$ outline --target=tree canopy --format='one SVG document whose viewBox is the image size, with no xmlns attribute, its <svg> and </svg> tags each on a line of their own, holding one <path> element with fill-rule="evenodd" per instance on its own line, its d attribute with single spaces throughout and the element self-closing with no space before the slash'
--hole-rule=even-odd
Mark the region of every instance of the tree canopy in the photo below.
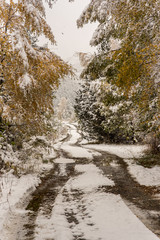
<svg viewBox="0 0 160 240">
<path fill-rule="evenodd" d="M 42 0 L 37 1 L 33 0 L 2 0 L 0 3 L 0 69 L 1 80 L 0 85 L 0 116 L 10 122 L 19 125 L 23 124 L 30 128 L 30 130 L 35 131 L 42 129 L 45 124 L 46 116 L 49 116 L 53 111 L 53 92 L 58 86 L 60 78 L 67 74 L 71 73 L 71 68 L 66 63 L 47 48 L 43 47 L 38 47 L 34 41 L 41 35 L 44 35 L 53 44 L 55 44 L 55 39 L 50 27 L 45 20 L 45 10 Z M 48 1 L 49 5 L 52 1 Z"/>
<path fill-rule="evenodd" d="M 126 113 L 133 117 L 132 119 L 132 125 L 136 125 L 134 129 L 144 132 L 144 136 L 151 132 L 155 139 L 160 138 L 160 81 L 159 77 L 160 55 L 160 4 L 159 0 L 150 1 L 148 0 L 114 0 L 91 0 L 89 4 L 83 12 L 77 22 L 78 27 L 82 27 L 89 22 L 97 21 L 99 24 L 93 35 L 91 41 L 91 45 L 97 46 L 98 52 L 93 61 L 88 66 L 82 75 L 83 78 L 88 79 L 88 81 L 99 80 L 102 85 L 100 97 L 97 95 L 97 101 L 102 108 L 102 115 L 106 117 L 106 121 L 103 121 L 104 128 L 108 131 L 105 122 L 113 120 L 107 112 L 112 103 L 108 102 L 109 93 L 107 85 L 111 86 L 114 90 L 118 88 L 119 96 L 122 95 L 124 100 L 123 106 L 127 102 L 132 102 L 131 106 L 129 107 Z M 117 130 L 121 132 L 124 119 Z M 116 104 L 121 103 L 121 96 Z M 111 95 L 115 95 L 113 90 Z M 100 80 L 103 76 L 103 81 Z"/>
</svg>

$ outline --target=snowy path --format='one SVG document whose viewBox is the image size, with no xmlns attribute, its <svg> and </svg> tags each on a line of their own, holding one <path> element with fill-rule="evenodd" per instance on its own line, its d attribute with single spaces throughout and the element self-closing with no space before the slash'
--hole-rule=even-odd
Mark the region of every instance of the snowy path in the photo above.
<svg viewBox="0 0 160 240">
<path fill-rule="evenodd" d="M 12 238 L 12 236 L 1 240 L 85 240 L 157 240 L 159 239 L 153 232 L 160 234 L 159 220 L 160 204 L 159 200 L 152 199 L 152 194 L 154 191 L 154 187 L 148 188 L 140 185 L 132 178 L 127 170 L 127 165 L 122 159 L 110 154 L 104 153 L 104 149 L 97 149 L 93 145 L 87 146 L 80 145 L 81 136 L 77 131 L 76 126 L 68 124 L 69 138 L 65 141 L 57 144 L 55 147 L 60 156 L 54 161 L 55 167 L 50 171 L 49 175 L 45 177 L 40 185 L 34 193 L 30 202 L 27 208 L 30 212 L 23 218 L 24 224 L 17 231 L 16 237 Z M 153 213 L 155 220 L 149 215 Z M 145 220 L 147 215 L 149 221 Z M 146 228 L 149 227 L 152 231 Z"/>
<path fill-rule="evenodd" d="M 62 157 L 56 160 L 59 165 L 60 170 L 59 174 L 63 176 L 67 176 L 67 164 L 71 164 L 74 165 L 74 173 L 59 191 L 55 200 L 50 216 L 44 214 L 43 206 L 37 215 L 34 239 L 39 240 L 49 239 L 60 240 L 108 240 L 106 239 L 113 240 L 155 240 L 159 238 L 145 227 L 143 223 L 136 217 L 126 205 L 119 194 L 114 194 L 111 189 L 115 187 L 115 183 L 105 175 L 103 173 L 92 161 L 95 157 L 100 157 L 100 153 L 93 150 L 87 149 L 80 145 L 77 146 L 77 142 L 81 136 L 77 133 L 76 127 L 69 125 L 70 129 L 70 139 L 58 146 L 58 151 L 62 151 Z"/>
</svg>

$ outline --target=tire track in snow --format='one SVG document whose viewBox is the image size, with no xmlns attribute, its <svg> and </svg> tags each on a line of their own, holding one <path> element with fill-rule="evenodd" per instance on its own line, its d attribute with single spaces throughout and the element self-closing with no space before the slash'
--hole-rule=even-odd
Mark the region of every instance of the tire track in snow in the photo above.
<svg viewBox="0 0 160 240">
<path fill-rule="evenodd" d="M 75 172 L 75 166 L 79 166 L 79 164 L 87 165 L 89 163 L 93 162 L 98 168 L 102 170 L 105 176 L 115 182 L 115 186 L 102 184 L 96 188 L 96 194 L 93 196 L 98 199 L 99 203 L 104 203 L 103 198 L 110 203 L 113 196 L 113 201 L 118 204 L 118 201 L 122 202 L 118 196 L 119 193 L 124 199 L 129 200 L 126 203 L 131 210 L 135 213 L 135 211 L 131 205 L 132 203 L 142 208 L 146 205 L 145 209 L 153 210 L 157 209 L 158 205 L 153 206 L 155 203 L 155 200 L 152 206 L 154 208 L 149 208 L 152 198 L 145 194 L 145 197 L 141 198 L 146 192 L 146 188 L 141 187 L 130 175 L 123 161 L 115 156 L 101 152 L 101 157 L 99 153 L 96 157 L 90 149 L 89 152 L 92 156 L 92 158 L 88 158 L 88 154 L 84 159 L 85 152 L 78 159 L 77 155 L 74 157 L 75 163 L 66 163 L 66 165 L 62 165 L 61 163 L 55 163 L 54 169 L 43 179 L 41 184 L 34 193 L 27 209 L 31 211 L 28 216 L 28 224 L 25 225 L 24 235 L 19 236 L 18 240 L 33 240 L 31 239 L 44 240 L 81 240 L 106 239 L 97 231 L 97 227 L 95 221 L 94 208 L 94 204 L 97 204 L 95 199 L 92 203 L 92 199 L 89 200 L 85 192 L 80 189 L 71 189 L 70 192 L 67 188 L 71 182 L 75 182 L 77 177 L 79 177 L 79 185 L 82 173 Z M 76 151 L 76 146 L 83 151 L 83 147 L 79 144 L 80 140 L 80 135 L 77 134 L 75 138 L 70 135 L 65 141 L 61 143 L 58 150 L 59 154 L 62 158 L 70 159 L 71 156 L 67 150 L 67 146 L 70 147 Z M 36 235 L 37 227 L 36 229 L 37 220 L 39 215 L 46 221 L 51 218 L 54 206 L 57 212 L 62 207 L 61 212 L 63 209 L 63 215 L 62 213 L 53 217 L 53 224 L 49 223 L 51 234 L 48 237 L 46 232 L 41 239 L 40 235 Z M 145 222 L 144 222 L 155 234 L 157 230 L 157 219 L 149 218 L 154 221 L 149 225 Z M 64 226 L 56 225 L 57 218 L 58 220 L 63 221 L 65 216 Z M 61 232 L 63 231 L 61 238 L 57 237 L 55 227 Z M 73 134 L 76 132 L 75 126 L 70 133 Z M 109 162 L 112 162 L 115 161 L 117 165 L 115 167 Z M 137 216 L 143 221 L 141 212 Z M 92 214 L 86 208 L 90 206 Z M 89 233 L 84 234 L 84 227 Z M 94 233 L 100 234 L 97 237 Z M 124 207 L 123 203 L 119 204 Z M 83 221 L 83 220 L 85 220 L 85 227 Z M 146 203 L 148 200 L 148 206 Z M 153 237 L 152 239 L 158 239 Z M 119 205 L 117 205 L 118 209 Z"/>
</svg>

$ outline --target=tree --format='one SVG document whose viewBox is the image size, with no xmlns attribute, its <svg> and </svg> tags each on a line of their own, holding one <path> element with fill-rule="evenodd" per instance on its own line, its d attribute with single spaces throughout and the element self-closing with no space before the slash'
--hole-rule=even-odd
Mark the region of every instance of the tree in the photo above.
<svg viewBox="0 0 160 240">
<path fill-rule="evenodd" d="M 85 80 L 81 88 L 77 93 L 76 102 L 74 107 L 75 109 L 76 116 L 78 117 L 80 126 L 83 131 L 85 137 L 89 139 L 95 139 L 93 140 L 103 141 L 107 138 L 107 134 L 106 133 L 101 125 L 104 119 L 104 118 L 101 114 L 99 106 L 97 100 L 97 92 L 99 88 L 95 83 L 96 82 L 90 82 Z"/>
<path fill-rule="evenodd" d="M 116 71 L 114 69 L 112 65 L 112 61 L 108 57 L 106 53 L 102 55 L 102 53 L 99 55 L 95 55 L 91 62 L 88 65 L 81 75 L 84 79 L 84 82 L 82 86 L 82 89 L 78 92 L 75 107 L 75 111 L 79 120 L 80 125 L 85 134 L 87 133 L 90 138 L 95 139 L 100 141 L 116 143 L 122 142 L 125 143 L 134 142 L 141 137 L 139 133 L 137 133 L 135 121 L 135 113 L 131 99 L 129 99 L 120 91 L 118 87 L 114 85 L 109 83 L 113 77 Z"/>
<path fill-rule="evenodd" d="M 12 0 L 9 1 L 3 0 L 0 3 L 0 13 L 1 17 L 0 22 L 0 74 L 4 76 L 0 86 L 0 101 L 1 105 L 0 112 L 0 116 L 13 124 L 25 126 L 25 132 L 27 128 L 32 132 L 41 131 L 45 127 L 46 119 L 53 111 L 53 92 L 58 86 L 60 78 L 67 74 L 71 73 L 71 68 L 57 56 L 48 49 L 38 47 L 32 39 L 39 36 L 42 34 L 49 39 L 52 44 L 55 44 L 55 40 L 50 28 L 45 19 L 45 11 L 42 0 L 37 1 L 31 0 L 20 0 L 16 1 Z"/>
<path fill-rule="evenodd" d="M 101 0 L 91 0 L 89 5 L 83 12 L 77 22 L 78 26 L 80 27 L 89 22 L 98 21 L 99 25 L 95 32 L 91 41 L 91 45 L 98 46 L 100 56 L 107 55 L 106 59 L 110 59 L 111 63 L 109 67 L 103 57 L 98 66 L 103 65 L 103 77 L 106 73 L 106 82 L 114 86 L 118 87 L 125 97 L 131 100 L 138 117 L 137 126 L 147 134 L 151 131 L 156 139 L 160 137 L 160 118 L 159 114 L 160 110 L 159 79 L 159 63 L 160 47 L 159 43 L 160 9 L 160 4 L 159 0 L 150 1 L 146 0 L 125 0 L 121 1 Z M 119 42 L 119 46 L 115 49 L 110 48 L 113 39 L 117 39 Z M 93 69 L 92 74 L 96 73 Z"/>
</svg>

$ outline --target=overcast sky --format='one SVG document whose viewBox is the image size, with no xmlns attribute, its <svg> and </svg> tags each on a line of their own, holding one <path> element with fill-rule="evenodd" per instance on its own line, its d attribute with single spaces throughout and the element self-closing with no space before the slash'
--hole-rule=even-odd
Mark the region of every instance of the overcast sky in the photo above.
<svg viewBox="0 0 160 240">
<path fill-rule="evenodd" d="M 90 0 L 76 0 L 70 4 L 68 0 L 59 0 L 54 4 L 52 9 L 49 9 L 46 5 L 46 11 L 47 21 L 51 27 L 54 34 L 58 45 L 50 48 L 64 59 L 66 60 L 74 54 L 74 52 L 94 52 L 95 48 L 91 48 L 89 44 L 90 40 L 95 29 L 97 24 L 88 24 L 84 26 L 84 28 L 77 29 L 76 22 L 85 7 L 86 7 Z M 44 43 L 44 39 L 40 41 Z"/>
</svg>

